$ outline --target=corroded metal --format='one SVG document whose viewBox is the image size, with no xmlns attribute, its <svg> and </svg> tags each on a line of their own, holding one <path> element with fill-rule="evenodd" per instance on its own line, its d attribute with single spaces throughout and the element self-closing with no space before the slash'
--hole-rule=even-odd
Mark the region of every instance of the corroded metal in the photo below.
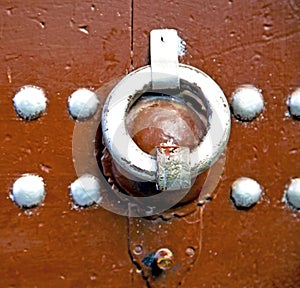
<svg viewBox="0 0 300 288">
<path fill-rule="evenodd" d="M 191 176 L 190 161 L 189 157 L 190 153 L 190 149 L 188 147 L 168 146 L 162 145 L 156 149 L 157 171 L 157 183 L 158 189 L 162 191 L 167 190 L 174 190 L 187 189 L 191 187 Z"/>
<path fill-rule="evenodd" d="M 140 282 L 140 279 L 144 279 L 147 283 L 148 287 L 154 288 L 171 287 L 177 287 L 183 284 L 190 271 L 197 261 L 201 252 L 202 242 L 202 223 L 204 206 L 198 207 L 194 201 L 186 206 L 190 206 L 190 214 L 171 218 L 167 220 L 160 217 L 151 220 L 143 218 L 128 218 L 129 231 L 128 229 L 129 250 L 132 260 L 136 268 L 133 271 L 133 281 L 134 285 Z M 164 249 L 165 253 L 161 254 L 161 247 L 167 247 L 170 252 L 168 252 Z M 136 246 L 141 247 L 140 253 L 136 253 Z M 186 253 L 191 250 L 194 253 Z"/>
<path fill-rule="evenodd" d="M 174 262 L 174 256 L 172 251 L 167 248 L 162 248 L 155 252 L 155 258 L 156 264 L 158 268 L 164 271 L 171 269 L 172 266 Z"/>
</svg>

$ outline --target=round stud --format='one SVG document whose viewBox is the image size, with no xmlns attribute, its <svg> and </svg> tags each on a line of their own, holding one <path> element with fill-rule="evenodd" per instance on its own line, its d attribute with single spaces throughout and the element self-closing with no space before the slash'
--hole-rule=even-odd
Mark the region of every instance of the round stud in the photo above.
<svg viewBox="0 0 300 288">
<path fill-rule="evenodd" d="M 288 187 L 286 191 L 286 195 L 285 196 L 287 201 L 290 205 L 296 209 L 300 209 L 300 178 L 294 178 L 296 179 L 292 179 L 292 180 Z"/>
<path fill-rule="evenodd" d="M 95 92 L 85 88 L 81 88 L 72 93 L 68 100 L 68 107 L 70 115 L 75 119 L 79 121 L 82 121 L 90 119 L 96 112 L 99 104 L 99 101 L 95 93 Z"/>
<path fill-rule="evenodd" d="M 15 181 L 12 188 L 12 192 L 10 198 L 19 206 L 23 208 L 30 208 L 41 204 L 45 197 L 45 187 L 44 182 L 42 177 L 35 175 L 28 174 L 24 174 L 24 175 Z"/>
<path fill-rule="evenodd" d="M 185 252 L 188 257 L 193 257 L 194 256 L 196 251 L 195 252 L 195 248 L 191 247 L 187 247 Z"/>
<path fill-rule="evenodd" d="M 37 118 L 43 114 L 45 112 L 46 108 L 46 103 L 47 99 L 44 92 L 42 88 L 30 85 L 26 85 L 21 88 L 15 95 L 13 99 L 14 106 L 17 113 L 20 117 L 26 120 L 33 120 Z"/>
<path fill-rule="evenodd" d="M 255 87 L 251 85 L 244 85 L 240 87 L 233 93 L 231 105 L 233 114 L 238 120 L 245 121 L 250 121 L 257 117 L 262 111 L 264 107 L 264 101 L 263 96 L 260 90 Z"/>
<path fill-rule="evenodd" d="M 260 185 L 254 180 L 250 178 L 244 177 L 240 177 L 242 178 L 239 178 L 235 181 L 234 182 L 231 187 L 231 197 L 236 207 L 241 208 L 248 208 L 255 204 L 260 198 L 262 193 L 262 189 Z"/>
<path fill-rule="evenodd" d="M 143 252 L 143 247 L 140 245 L 136 245 L 133 250 L 133 253 L 136 255 L 141 255 Z"/>
<path fill-rule="evenodd" d="M 291 94 L 287 102 L 290 113 L 292 116 L 298 119 L 300 119 L 300 88 L 298 88 Z"/>
<path fill-rule="evenodd" d="M 100 184 L 98 180 L 95 176 L 89 174 L 85 174 L 81 176 L 70 185 L 70 190 L 72 198 L 77 205 L 85 207 L 90 206 L 94 204 L 98 204 L 102 201 L 102 197 L 100 191 Z"/>
<path fill-rule="evenodd" d="M 172 252 L 167 248 L 160 248 L 155 254 L 155 258 L 158 269 L 159 268 L 162 270 L 168 270 L 172 267 L 174 260 L 174 256 Z"/>
</svg>

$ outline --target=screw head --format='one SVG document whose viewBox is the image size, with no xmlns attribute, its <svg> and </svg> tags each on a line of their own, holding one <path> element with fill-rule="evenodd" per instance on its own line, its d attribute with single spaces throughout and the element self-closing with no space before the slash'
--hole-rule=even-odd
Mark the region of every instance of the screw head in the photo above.
<svg viewBox="0 0 300 288">
<path fill-rule="evenodd" d="M 168 270 L 172 267 L 174 260 L 174 256 L 172 252 L 172 251 L 167 248 L 160 248 L 155 254 L 155 258 L 157 266 L 162 270 Z"/>
<path fill-rule="evenodd" d="M 186 248 L 186 252 L 185 250 L 187 256 L 189 257 L 193 257 L 195 254 L 195 248 L 191 247 Z"/>
<path fill-rule="evenodd" d="M 136 255 L 141 255 L 143 252 L 143 247 L 140 245 L 136 245 L 133 250 L 133 253 Z"/>
</svg>

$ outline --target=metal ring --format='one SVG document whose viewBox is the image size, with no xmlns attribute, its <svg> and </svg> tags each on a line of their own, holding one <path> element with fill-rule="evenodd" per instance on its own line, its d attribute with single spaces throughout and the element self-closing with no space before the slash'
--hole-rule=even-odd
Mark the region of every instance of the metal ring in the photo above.
<svg viewBox="0 0 300 288">
<path fill-rule="evenodd" d="M 136 100 L 144 93 L 147 88 L 151 87 L 151 66 L 145 66 L 130 73 L 119 82 L 110 93 L 103 108 L 102 117 L 102 127 L 105 144 L 115 162 L 131 175 L 135 177 L 140 181 L 156 182 L 156 162 L 154 157 L 142 151 L 132 139 L 127 131 L 125 121 L 127 113 Z M 194 177 L 210 167 L 220 156 L 224 150 L 228 141 L 230 130 L 230 112 L 227 100 L 221 89 L 213 79 L 200 70 L 189 65 L 179 64 L 179 79 L 187 81 L 193 86 L 197 86 L 202 92 L 206 102 L 211 112 L 208 120 L 209 124 L 208 131 L 199 145 L 194 149 L 190 153 L 191 176 Z"/>
</svg>

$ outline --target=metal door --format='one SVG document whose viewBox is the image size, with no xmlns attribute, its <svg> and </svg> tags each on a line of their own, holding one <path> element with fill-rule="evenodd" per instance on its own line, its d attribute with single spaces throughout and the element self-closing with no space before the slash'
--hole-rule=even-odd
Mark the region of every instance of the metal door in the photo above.
<svg viewBox="0 0 300 288">
<path fill-rule="evenodd" d="M 233 91 L 243 84 L 251 84 L 261 89 L 265 102 L 265 108 L 260 116 L 252 122 L 244 123 L 232 117 L 232 128 L 226 156 L 225 170 L 211 202 L 204 207 L 202 219 L 201 253 L 178 285 L 185 287 L 299 287 L 300 247 L 299 213 L 282 202 L 284 192 L 291 179 L 300 177 L 299 151 L 300 145 L 299 120 L 289 116 L 286 102 L 290 94 L 300 86 L 300 25 L 300 4 L 297 0 L 255 1 L 207 1 L 141 1 L 133 0 L 111 1 L 49 1 L 1 1 L 0 6 L 0 234 L 0 287 L 147 287 L 147 283 L 139 274 L 129 255 L 128 219 L 100 208 L 73 209 L 68 186 L 77 178 L 72 159 L 72 138 L 75 121 L 69 116 L 67 106 L 68 98 L 76 89 L 84 87 L 97 89 L 105 84 L 149 63 L 149 34 L 152 29 L 175 28 L 187 44 L 187 52 L 180 62 L 197 67 L 209 74 L 222 88 L 229 101 Z M 24 173 L 33 173 L 42 176 L 46 185 L 46 197 L 43 205 L 29 210 L 20 209 L 9 197 L 14 181 Z M 46 113 L 36 121 L 21 121 L 14 109 L 12 99 L 23 85 L 35 85 L 43 88 L 48 99 Z M 254 207 L 246 211 L 237 210 L 230 200 L 230 186 L 241 175 L 256 179 L 263 186 L 263 197 Z M 184 217 L 175 220 L 188 225 Z"/>
</svg>

